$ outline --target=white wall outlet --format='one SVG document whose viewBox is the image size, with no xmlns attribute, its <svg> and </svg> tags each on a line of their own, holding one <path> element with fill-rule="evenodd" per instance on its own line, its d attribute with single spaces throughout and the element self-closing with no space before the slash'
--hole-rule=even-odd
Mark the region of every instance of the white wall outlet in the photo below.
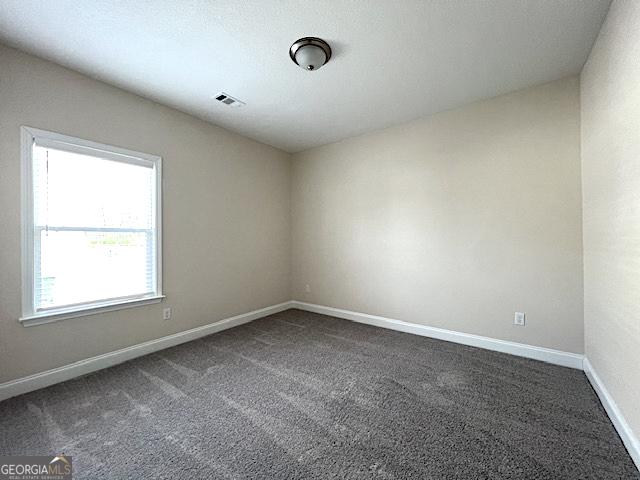
<svg viewBox="0 0 640 480">
<path fill-rule="evenodd" d="M 163 320 L 167 320 L 171 319 L 171 308 L 164 308 L 163 311 Z"/>
<path fill-rule="evenodd" d="M 523 326 L 525 326 L 525 313 L 521 312 L 515 312 L 514 321 L 514 325 Z"/>
<path fill-rule="evenodd" d="M 305 287 L 305 292 L 307 293 L 311 293 L 311 288 L 309 284 L 306 284 Z"/>
</svg>

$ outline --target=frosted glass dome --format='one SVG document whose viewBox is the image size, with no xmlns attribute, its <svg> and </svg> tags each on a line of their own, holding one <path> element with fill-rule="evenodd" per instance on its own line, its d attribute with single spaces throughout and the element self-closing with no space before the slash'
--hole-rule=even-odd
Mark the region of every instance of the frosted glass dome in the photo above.
<svg viewBox="0 0 640 480">
<path fill-rule="evenodd" d="M 295 54 L 295 58 L 299 66 L 307 70 L 317 70 L 326 63 L 326 55 L 322 48 L 314 45 L 305 45 L 298 49 Z"/>
</svg>

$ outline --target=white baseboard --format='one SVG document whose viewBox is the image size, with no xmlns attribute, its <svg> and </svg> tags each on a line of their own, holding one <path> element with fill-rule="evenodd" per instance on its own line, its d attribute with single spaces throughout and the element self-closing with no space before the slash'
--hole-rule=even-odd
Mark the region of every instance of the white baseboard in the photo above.
<svg viewBox="0 0 640 480">
<path fill-rule="evenodd" d="M 71 364 L 0 384 L 0 401 L 12 397 L 55 384 L 105 368 L 151 353 L 193 340 L 252 321 L 256 319 L 292 308 L 290 301 L 232 317 L 213 323 L 160 338 L 83 360 Z"/>
<path fill-rule="evenodd" d="M 640 441 L 634 433 L 629 425 L 602 381 L 595 371 L 586 356 L 583 363 L 583 368 L 586 375 L 599 398 L 603 406 L 635 464 L 640 471 Z"/>
<path fill-rule="evenodd" d="M 457 343 L 510 354 L 582 370 L 583 355 L 546 348 L 470 334 L 392 319 L 384 317 L 297 301 L 293 301 L 291 307 L 303 310 L 332 316 L 380 327 Z"/>
</svg>

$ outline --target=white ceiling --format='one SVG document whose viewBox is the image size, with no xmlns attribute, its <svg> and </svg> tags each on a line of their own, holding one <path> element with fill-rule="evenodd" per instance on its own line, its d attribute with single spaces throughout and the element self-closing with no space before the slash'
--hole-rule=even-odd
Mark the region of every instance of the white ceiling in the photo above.
<svg viewBox="0 0 640 480">
<path fill-rule="evenodd" d="M 610 0 L 234 0 L 48 0 L 3 0 L 0 4 L 0 41 L 4 42 L 284 150 L 294 152 L 402 122 L 484 98 L 579 73 L 607 11 Z M 319 36 L 330 42 L 335 54 L 326 66 L 315 72 L 303 71 L 289 60 L 288 47 L 301 36 Z M 243 108 L 226 107 L 212 98 L 222 90 L 246 102 Z"/>
</svg>

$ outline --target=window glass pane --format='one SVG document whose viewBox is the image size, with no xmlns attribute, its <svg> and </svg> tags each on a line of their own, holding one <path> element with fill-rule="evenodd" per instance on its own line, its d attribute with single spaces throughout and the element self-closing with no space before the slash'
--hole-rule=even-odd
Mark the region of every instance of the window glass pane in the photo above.
<svg viewBox="0 0 640 480">
<path fill-rule="evenodd" d="M 39 235 L 40 243 L 36 237 L 36 250 L 40 244 L 40 259 L 36 258 L 36 282 L 35 295 L 37 308 L 49 308 L 121 297 L 151 293 L 154 289 L 153 241 L 151 232 L 95 232 L 73 231 L 51 231 L 42 230 Z"/>
<path fill-rule="evenodd" d="M 156 172 L 153 166 L 122 162 L 100 157 L 100 152 L 78 153 L 37 145 L 37 139 L 32 151 L 33 193 L 33 305 L 36 311 L 87 304 L 116 299 L 157 294 L 155 212 Z"/>
<path fill-rule="evenodd" d="M 34 199 L 34 221 L 36 226 L 99 227 L 142 228 L 147 229 L 153 227 L 153 218 L 154 172 L 152 168 L 103 159 L 98 157 L 63 151 L 35 145 L 33 153 Z"/>
</svg>

